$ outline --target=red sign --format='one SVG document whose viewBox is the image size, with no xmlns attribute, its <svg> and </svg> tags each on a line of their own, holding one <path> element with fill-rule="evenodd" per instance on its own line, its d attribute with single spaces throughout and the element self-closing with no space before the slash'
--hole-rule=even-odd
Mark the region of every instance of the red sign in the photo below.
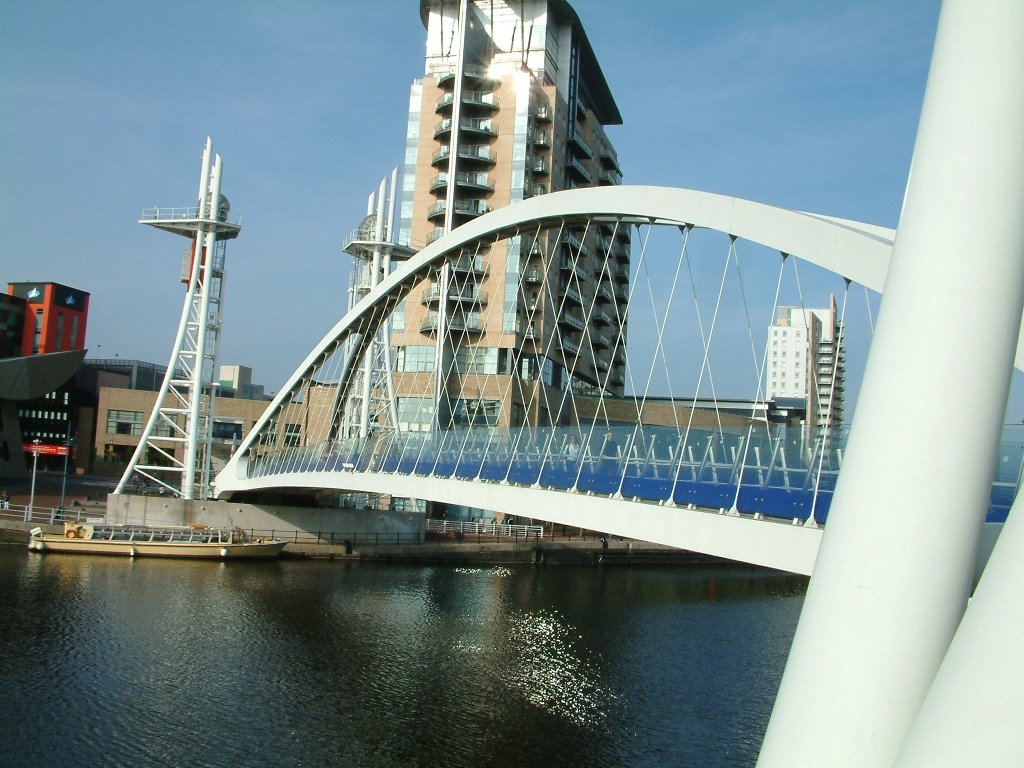
<svg viewBox="0 0 1024 768">
<path fill-rule="evenodd" d="M 37 444 L 23 444 L 23 452 L 30 454 L 38 453 L 40 455 L 52 455 L 63 456 L 68 454 L 68 447 L 60 445 Z"/>
</svg>

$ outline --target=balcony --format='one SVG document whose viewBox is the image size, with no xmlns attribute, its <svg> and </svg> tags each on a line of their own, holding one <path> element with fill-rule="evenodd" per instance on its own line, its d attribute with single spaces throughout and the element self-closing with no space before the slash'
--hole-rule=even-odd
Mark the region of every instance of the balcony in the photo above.
<svg viewBox="0 0 1024 768">
<path fill-rule="evenodd" d="M 560 260 L 560 270 L 574 274 L 578 283 L 589 281 L 590 277 L 579 261 L 575 261 L 569 254 L 563 254 Z"/>
<path fill-rule="evenodd" d="M 568 338 L 562 337 L 560 346 L 563 354 L 569 357 L 576 357 L 579 353 L 579 345 L 575 342 Z"/>
<path fill-rule="evenodd" d="M 484 67 L 475 66 L 463 68 L 463 80 L 478 84 L 478 86 L 486 83 L 492 86 L 497 84 L 499 80 L 489 74 L 488 68 Z M 438 72 L 428 73 L 436 76 L 438 85 L 453 81 L 456 75 L 456 71 L 454 68 Z"/>
<path fill-rule="evenodd" d="M 588 183 L 592 182 L 592 174 L 577 158 L 573 157 L 566 165 L 566 169 L 576 174 L 579 178 Z"/>
<path fill-rule="evenodd" d="M 591 254 L 590 248 L 586 245 L 581 237 L 571 232 L 565 232 L 562 237 L 562 242 L 570 247 L 574 256 L 578 254 L 588 258 Z"/>
<path fill-rule="evenodd" d="M 466 316 L 458 313 L 454 313 L 448 316 L 448 332 L 458 332 L 479 334 L 484 330 L 478 317 Z M 440 313 L 431 311 L 421 322 L 419 329 L 420 333 L 436 333 L 440 324 Z"/>
<path fill-rule="evenodd" d="M 591 337 L 591 343 L 594 349 L 608 349 L 610 345 L 610 341 L 607 335 L 600 333 L 593 333 Z"/>
<path fill-rule="evenodd" d="M 572 328 L 578 331 L 583 331 L 585 327 L 583 319 L 569 312 L 564 311 L 559 314 L 558 319 L 559 324 Z"/>
<path fill-rule="evenodd" d="M 464 91 L 462 94 L 462 103 L 469 106 L 486 108 L 492 110 L 496 110 L 500 109 L 500 102 L 493 93 L 480 91 Z M 441 112 L 450 108 L 454 102 L 454 93 L 448 92 L 439 97 L 435 104 L 435 111 Z"/>
<path fill-rule="evenodd" d="M 456 173 L 456 183 L 458 187 L 468 189 L 491 192 L 494 192 L 494 184 L 489 178 L 488 174 L 471 172 L 472 173 Z M 447 187 L 448 181 L 448 173 L 439 173 L 430 181 L 429 190 L 432 192 Z"/>
<path fill-rule="evenodd" d="M 477 277 L 482 277 L 486 276 L 488 271 L 482 256 L 471 256 L 467 254 L 461 254 L 453 259 L 448 263 L 453 272 L 471 274 Z"/>
<path fill-rule="evenodd" d="M 609 145 L 602 141 L 599 146 L 598 154 L 602 167 L 619 172 L 621 177 L 621 170 L 616 152 Z"/>
<path fill-rule="evenodd" d="M 601 282 L 597 291 L 597 298 L 599 302 L 607 304 L 613 302 L 614 296 L 612 290 L 607 282 Z"/>
<path fill-rule="evenodd" d="M 497 136 L 497 128 L 492 125 L 490 118 L 464 118 L 459 120 L 459 128 L 460 132 L 472 133 L 489 136 Z M 451 119 L 444 119 L 435 125 L 433 132 L 434 139 L 450 133 L 453 126 Z"/>
<path fill-rule="evenodd" d="M 461 200 L 455 201 L 453 214 L 460 216 L 475 217 L 490 212 L 491 208 L 485 200 L 477 199 L 471 199 L 469 200 Z M 427 219 L 434 219 L 444 217 L 447 210 L 447 201 L 439 201 L 427 209 Z"/>
<path fill-rule="evenodd" d="M 527 171 L 539 176 L 545 176 L 549 175 L 549 170 L 547 162 L 541 158 L 536 158 L 530 162 L 527 167 Z"/>
<path fill-rule="evenodd" d="M 550 137 L 547 131 L 535 130 L 530 132 L 529 137 L 530 142 L 536 147 L 549 148 L 550 146 Z"/>
<path fill-rule="evenodd" d="M 621 172 L 609 170 L 601 168 L 598 173 L 598 181 L 600 185 L 607 186 L 616 186 L 621 184 Z"/>
<path fill-rule="evenodd" d="M 550 107 L 544 105 L 537 108 L 534 113 L 535 120 L 539 123 L 548 123 L 552 121 L 553 117 L 552 111 Z"/>
<path fill-rule="evenodd" d="M 583 301 L 579 292 L 575 289 L 563 283 L 561 287 L 566 302 L 574 303 L 580 306 L 583 306 Z"/>
<path fill-rule="evenodd" d="M 460 146 L 457 157 L 461 160 L 484 163 L 490 165 L 495 165 L 497 158 L 496 153 L 492 151 L 489 147 L 482 145 L 470 145 L 466 146 Z M 433 153 L 431 160 L 431 164 L 435 166 L 447 164 L 450 156 L 450 146 L 442 146 Z"/>
<path fill-rule="evenodd" d="M 525 320 L 521 318 L 516 321 L 516 334 L 526 340 L 535 340 L 537 337 L 537 332 L 535 322 Z"/>
<path fill-rule="evenodd" d="M 488 300 L 487 292 L 482 290 L 477 285 L 466 285 L 461 287 L 449 286 L 448 299 L 452 301 L 464 304 L 474 304 L 485 305 Z M 442 292 L 438 284 L 432 283 L 429 287 L 425 288 L 421 296 L 421 303 L 428 305 L 437 303 L 440 299 Z"/>
<path fill-rule="evenodd" d="M 588 159 L 593 158 L 593 151 L 589 144 L 586 142 L 578 132 L 574 131 L 567 139 L 568 143 L 576 147 L 583 156 Z"/>
<path fill-rule="evenodd" d="M 544 280 L 544 276 L 539 268 L 534 267 L 527 270 L 523 275 L 523 282 L 530 284 L 541 284 Z"/>
<path fill-rule="evenodd" d="M 595 308 L 592 314 L 592 321 L 597 325 L 606 326 L 611 323 L 611 317 L 607 312 L 599 308 Z"/>
</svg>

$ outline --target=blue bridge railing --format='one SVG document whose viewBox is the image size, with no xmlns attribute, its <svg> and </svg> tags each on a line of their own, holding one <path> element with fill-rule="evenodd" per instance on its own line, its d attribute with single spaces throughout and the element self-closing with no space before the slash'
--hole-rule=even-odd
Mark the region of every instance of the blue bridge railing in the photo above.
<svg viewBox="0 0 1024 768">
<path fill-rule="evenodd" d="M 365 438 L 287 448 L 249 458 L 249 477 L 308 472 L 367 471 L 506 483 L 618 497 L 645 502 L 737 511 L 756 516 L 826 523 L 847 437 L 844 431 L 810 437 L 803 429 L 776 425 L 756 428 L 691 429 L 657 426 L 590 426 L 523 428 L 468 427 L 441 432 L 377 433 Z M 1024 430 L 1009 428 L 1004 434 L 987 517 L 990 522 L 1004 522 L 1019 485 L 1024 459 Z"/>
</svg>

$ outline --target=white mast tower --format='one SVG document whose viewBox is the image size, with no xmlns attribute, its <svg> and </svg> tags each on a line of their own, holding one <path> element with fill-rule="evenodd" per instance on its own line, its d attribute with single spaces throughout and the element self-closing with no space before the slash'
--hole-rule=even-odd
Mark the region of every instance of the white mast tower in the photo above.
<svg viewBox="0 0 1024 768">
<path fill-rule="evenodd" d="M 415 249 L 398 243 L 394 235 L 394 222 L 398 168 L 382 180 L 377 190 L 368 197 L 366 216 L 357 230 L 346 239 L 342 250 L 353 257 L 348 306 L 349 311 L 391 271 L 393 265 L 414 255 Z M 398 429 L 391 361 L 390 322 L 385 322 L 369 345 L 355 373 L 356 386 L 352 387 L 349 402 L 345 404 L 341 436 L 366 438 L 372 427 Z"/>
<path fill-rule="evenodd" d="M 222 170 L 221 157 L 212 153 L 212 142 L 208 137 L 203 152 L 197 206 L 188 208 L 157 208 L 144 210 L 140 223 L 190 238 L 192 243 L 183 260 L 182 280 L 187 286 L 179 327 L 165 375 L 155 406 L 133 455 L 115 491 L 122 494 L 132 475 L 184 499 L 206 499 L 210 497 L 212 431 L 216 383 L 214 379 L 221 324 L 221 304 L 224 285 L 226 242 L 240 234 L 240 223 L 229 221 L 230 207 L 227 198 L 220 194 Z"/>
</svg>

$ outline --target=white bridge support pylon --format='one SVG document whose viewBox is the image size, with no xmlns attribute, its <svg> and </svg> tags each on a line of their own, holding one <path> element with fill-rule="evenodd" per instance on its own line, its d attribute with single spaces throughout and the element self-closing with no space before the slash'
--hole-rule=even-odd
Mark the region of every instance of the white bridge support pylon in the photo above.
<svg viewBox="0 0 1024 768">
<path fill-rule="evenodd" d="M 186 288 L 181 318 L 165 375 L 152 412 L 115 493 L 123 493 L 134 475 L 183 499 L 206 499 L 210 492 L 212 432 L 216 385 L 214 381 L 219 345 L 226 256 L 225 242 L 239 235 L 240 225 L 229 220 L 230 206 L 221 192 L 222 162 L 219 155 L 214 155 L 211 138 L 207 138 L 203 151 L 197 203 L 195 207 L 147 209 L 139 222 L 192 240 L 183 265 L 182 280 Z"/>
<path fill-rule="evenodd" d="M 942 8 L 910 177 L 882 305 L 842 471 L 788 663 L 758 765 L 887 768 L 891 766 L 1023 766 L 1024 677 L 1019 654 L 1024 635 L 1019 591 L 1024 579 L 1024 548 L 1016 504 L 1007 536 L 999 542 L 968 615 L 964 619 L 979 535 L 994 467 L 1024 303 L 1024 89 L 1024 4 L 1016 0 L 946 0 Z"/>
</svg>

